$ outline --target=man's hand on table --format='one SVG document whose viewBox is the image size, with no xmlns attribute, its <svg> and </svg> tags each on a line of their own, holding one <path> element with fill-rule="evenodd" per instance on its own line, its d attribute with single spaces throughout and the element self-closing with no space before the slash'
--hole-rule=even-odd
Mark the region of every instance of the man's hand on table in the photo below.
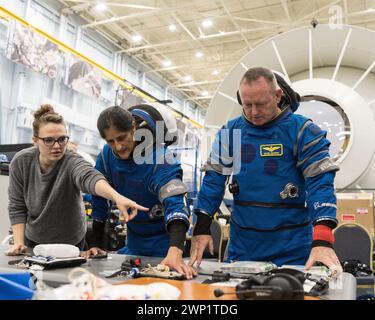
<svg viewBox="0 0 375 320">
<path fill-rule="evenodd" d="M 97 247 L 92 247 L 94 248 L 91 248 L 87 251 L 85 251 L 81 253 L 81 257 L 86 258 L 84 259 L 96 258 L 103 257 L 107 257 L 107 252 L 104 250 Z"/>
<path fill-rule="evenodd" d="M 212 256 L 214 253 L 214 249 L 213 240 L 211 235 L 197 235 L 192 237 L 191 241 L 191 245 L 190 256 L 189 266 L 193 266 L 196 261 L 198 267 L 200 266 L 205 248 L 208 246 L 209 250 Z"/>
<path fill-rule="evenodd" d="M 181 274 L 185 275 L 186 279 L 191 279 L 198 274 L 196 272 L 192 267 L 188 265 L 183 261 L 182 254 L 183 254 L 182 250 L 176 247 L 173 246 L 169 248 L 167 255 L 162 261 L 160 264 L 165 265 Z"/>
<path fill-rule="evenodd" d="M 314 262 L 320 262 L 324 264 L 331 270 L 332 276 L 336 276 L 343 272 L 343 270 L 339 260 L 335 252 L 332 248 L 328 247 L 318 246 L 313 248 L 312 249 L 309 258 L 305 266 L 306 271 L 307 270 L 309 269 L 313 266 Z"/>
</svg>

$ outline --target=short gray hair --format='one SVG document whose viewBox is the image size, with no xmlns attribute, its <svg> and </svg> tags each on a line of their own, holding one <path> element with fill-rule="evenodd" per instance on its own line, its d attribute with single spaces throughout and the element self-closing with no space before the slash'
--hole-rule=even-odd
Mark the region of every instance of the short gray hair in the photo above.
<svg viewBox="0 0 375 320">
<path fill-rule="evenodd" d="M 250 84 L 258 79 L 263 77 L 273 90 L 275 90 L 279 88 L 276 78 L 273 72 L 270 70 L 266 68 L 262 67 L 255 67 L 247 70 L 245 74 L 243 75 L 241 79 L 240 84 L 245 83 Z"/>
</svg>

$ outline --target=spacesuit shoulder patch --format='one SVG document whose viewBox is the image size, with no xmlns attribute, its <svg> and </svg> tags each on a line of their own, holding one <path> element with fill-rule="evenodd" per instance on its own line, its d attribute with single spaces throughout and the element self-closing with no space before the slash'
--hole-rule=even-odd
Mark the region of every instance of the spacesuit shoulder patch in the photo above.
<svg viewBox="0 0 375 320">
<path fill-rule="evenodd" d="M 188 190 L 185 184 L 179 179 L 172 179 L 172 180 L 168 182 L 163 186 L 160 189 L 159 194 L 159 198 L 160 202 L 163 202 L 166 198 L 186 193 Z"/>
<path fill-rule="evenodd" d="M 263 145 L 260 145 L 260 156 L 263 157 L 278 157 L 283 156 L 283 145 L 281 144 L 267 144 Z"/>
</svg>

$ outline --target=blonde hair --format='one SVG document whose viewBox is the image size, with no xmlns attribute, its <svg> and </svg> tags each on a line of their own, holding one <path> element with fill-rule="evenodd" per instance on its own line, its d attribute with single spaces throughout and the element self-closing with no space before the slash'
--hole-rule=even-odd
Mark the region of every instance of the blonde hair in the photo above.
<svg viewBox="0 0 375 320">
<path fill-rule="evenodd" d="M 40 127 L 42 124 L 51 123 L 61 124 L 65 125 L 65 123 L 63 117 L 59 114 L 55 112 L 53 107 L 49 104 L 43 104 L 34 112 L 33 117 L 34 115 L 33 128 L 33 135 L 37 137 L 39 135 L 39 131 Z"/>
</svg>

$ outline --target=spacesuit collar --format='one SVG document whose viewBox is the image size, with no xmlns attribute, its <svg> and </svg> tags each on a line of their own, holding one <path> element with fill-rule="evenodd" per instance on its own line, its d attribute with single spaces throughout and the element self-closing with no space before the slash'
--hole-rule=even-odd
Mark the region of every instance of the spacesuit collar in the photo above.
<svg viewBox="0 0 375 320">
<path fill-rule="evenodd" d="M 243 117 L 249 125 L 255 128 L 267 128 L 275 124 L 283 119 L 288 115 L 292 113 L 292 111 L 289 106 L 281 110 L 281 112 L 274 118 L 268 122 L 262 125 L 257 126 L 255 125 L 249 120 L 244 112 L 245 111 L 242 111 L 242 115 Z"/>
</svg>

